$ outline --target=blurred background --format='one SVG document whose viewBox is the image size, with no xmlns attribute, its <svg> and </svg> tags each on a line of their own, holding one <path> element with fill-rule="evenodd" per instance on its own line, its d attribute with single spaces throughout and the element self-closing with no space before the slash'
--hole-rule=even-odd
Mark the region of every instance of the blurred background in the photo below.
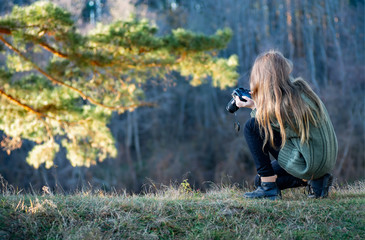
<svg viewBox="0 0 365 240">
<path fill-rule="evenodd" d="M 177 27 L 212 35 L 218 29 L 229 27 L 233 32 L 233 36 L 227 48 L 219 52 L 219 57 L 228 57 L 233 54 L 237 54 L 239 61 L 238 71 L 240 75 L 238 86 L 249 88 L 249 74 L 255 57 L 264 50 L 278 49 L 294 63 L 293 77 L 300 76 L 307 80 L 326 105 L 333 122 L 339 145 L 339 153 L 336 166 L 333 173 L 339 183 L 350 182 L 365 178 L 365 123 L 364 119 L 365 81 L 364 0 L 324 0 L 312 1 L 290 0 L 211 0 L 207 1 L 199 0 L 49 0 L 71 12 L 81 31 L 86 32 L 94 28 L 97 23 L 109 23 L 115 20 L 128 18 L 131 14 L 148 19 L 159 28 L 159 34 L 166 34 Z M 242 132 L 236 133 L 233 128 L 234 116 L 224 110 L 233 89 L 221 90 L 207 84 L 196 87 L 191 86 L 179 75 L 170 81 L 150 82 L 149 90 L 146 94 L 148 100 L 159 103 L 157 108 L 140 108 L 135 111 L 113 116 L 109 126 L 116 140 L 118 155 L 116 159 L 108 159 L 91 167 L 72 167 L 63 150 L 56 156 L 54 168 L 46 169 L 43 165 L 36 169 L 26 164 L 25 157 L 35 144 L 24 140 L 22 147 L 9 155 L 4 151 L 0 151 L 0 174 L 11 184 L 18 188 L 40 190 L 45 184 L 51 188 L 67 192 L 87 186 L 109 190 L 126 190 L 130 192 L 139 192 L 147 185 L 153 183 L 167 185 L 187 179 L 191 185 L 203 190 L 211 183 L 226 183 L 251 184 L 256 172 Z M 36 1 L 30 0 L 0 0 L 0 16 L 9 13 L 15 5 L 26 6 Z M 249 110 L 242 109 L 237 114 L 242 126 L 249 117 Z"/>
</svg>

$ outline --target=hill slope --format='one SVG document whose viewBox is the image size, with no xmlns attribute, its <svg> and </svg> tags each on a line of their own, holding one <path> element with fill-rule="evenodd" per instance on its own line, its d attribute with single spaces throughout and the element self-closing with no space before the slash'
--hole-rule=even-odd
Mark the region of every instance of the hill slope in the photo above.
<svg viewBox="0 0 365 240">
<path fill-rule="evenodd" d="M 301 189 L 283 191 L 283 200 L 274 201 L 266 200 L 246 200 L 241 197 L 243 193 L 242 189 L 230 186 L 224 187 L 216 187 L 207 193 L 191 190 L 190 186 L 185 184 L 177 188 L 171 187 L 144 195 L 106 194 L 101 191 L 81 191 L 72 195 L 52 194 L 46 188 L 42 195 L 32 195 L 10 194 L 9 190 L 0 195 L 0 239 L 365 239 L 365 181 L 348 186 L 333 189 L 328 199 L 315 200 L 306 198 Z"/>
</svg>

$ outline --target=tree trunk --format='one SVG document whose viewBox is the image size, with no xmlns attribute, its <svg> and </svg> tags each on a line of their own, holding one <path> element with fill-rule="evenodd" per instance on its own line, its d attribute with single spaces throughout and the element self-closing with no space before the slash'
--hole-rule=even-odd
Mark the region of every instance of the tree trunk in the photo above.
<svg viewBox="0 0 365 240">
<path fill-rule="evenodd" d="M 138 164 L 139 169 L 142 169 L 142 160 L 140 144 L 139 135 L 138 118 L 138 114 L 136 109 L 135 111 L 131 112 L 132 116 L 132 121 L 134 136 L 134 142 L 136 153 Z"/>
<path fill-rule="evenodd" d="M 236 39 L 235 37 L 236 42 L 237 52 L 239 60 L 239 67 L 238 71 L 241 75 L 244 71 L 244 59 L 243 52 L 242 35 L 242 31 L 241 27 L 242 21 L 241 22 L 242 17 L 241 13 L 241 9 L 245 8 L 246 7 L 241 5 L 245 5 L 246 1 L 238 2 L 234 0 L 232 2 L 232 6 L 234 6 L 234 15 L 235 19 L 234 20 L 235 31 Z M 242 85 L 242 83 L 239 79 L 238 85 Z M 240 6 L 237 6 L 237 2 L 238 4 Z"/>
<path fill-rule="evenodd" d="M 289 60 L 290 59 L 294 59 L 294 47 L 295 43 L 294 38 L 294 26 L 293 22 L 295 17 L 295 14 L 293 5 L 292 0 L 286 0 L 286 19 L 287 27 L 286 25 L 287 33 L 288 51 Z"/>
<path fill-rule="evenodd" d="M 319 85 L 316 79 L 316 69 L 314 57 L 313 26 L 313 20 L 311 14 L 312 7 L 309 2 L 305 2 L 303 8 L 303 15 L 302 17 L 303 21 L 302 30 L 302 34 L 304 39 L 305 49 L 307 61 L 307 66 L 309 69 L 310 80 L 311 82 L 314 86 L 315 90 L 320 91 Z"/>
<path fill-rule="evenodd" d="M 336 56 L 337 56 L 338 66 L 337 71 L 338 69 L 338 77 L 343 86 L 342 89 L 343 91 L 344 87 L 345 83 L 344 84 L 345 69 L 343 60 L 343 56 L 339 40 L 339 37 L 336 32 L 334 24 L 334 17 L 331 6 L 333 0 L 325 0 L 325 5 L 327 21 L 327 25 L 329 29 L 330 37 L 331 35 L 330 39 L 332 39 L 334 43 Z"/>
</svg>

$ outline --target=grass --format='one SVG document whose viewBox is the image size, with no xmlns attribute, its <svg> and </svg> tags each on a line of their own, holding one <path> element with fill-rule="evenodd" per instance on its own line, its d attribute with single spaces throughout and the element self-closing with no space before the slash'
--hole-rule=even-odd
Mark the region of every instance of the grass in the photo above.
<svg viewBox="0 0 365 240">
<path fill-rule="evenodd" d="M 365 181 L 361 181 L 351 185 L 333 188 L 328 199 L 307 199 L 302 189 L 289 190 L 283 191 L 283 199 L 278 201 L 262 200 L 247 200 L 242 197 L 244 190 L 233 186 L 216 186 L 207 192 L 203 193 L 191 189 L 189 184 L 185 182 L 176 187 L 165 187 L 143 195 L 109 194 L 99 190 L 80 191 L 72 195 L 54 194 L 44 187 L 43 194 L 18 194 L 13 190 L 5 189 L 0 197 L 0 239 L 365 239 Z"/>
</svg>

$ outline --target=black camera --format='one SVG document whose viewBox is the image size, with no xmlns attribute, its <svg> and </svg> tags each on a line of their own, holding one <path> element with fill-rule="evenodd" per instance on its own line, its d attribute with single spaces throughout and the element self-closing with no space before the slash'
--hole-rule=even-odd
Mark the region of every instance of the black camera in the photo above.
<svg viewBox="0 0 365 240">
<path fill-rule="evenodd" d="M 234 113 L 235 112 L 239 109 L 236 105 L 235 99 L 235 96 L 238 96 L 240 100 L 246 102 L 246 100 L 242 97 L 245 96 L 251 98 L 250 90 L 242 88 L 237 88 L 233 90 L 232 95 L 233 98 L 230 100 L 226 107 L 226 110 L 230 112 L 230 113 Z"/>
</svg>

